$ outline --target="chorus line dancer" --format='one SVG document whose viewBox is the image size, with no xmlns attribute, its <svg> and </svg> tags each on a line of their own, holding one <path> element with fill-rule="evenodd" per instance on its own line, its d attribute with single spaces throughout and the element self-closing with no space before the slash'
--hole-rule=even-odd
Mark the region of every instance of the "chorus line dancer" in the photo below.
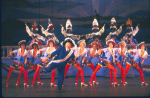
<svg viewBox="0 0 150 98">
<path fill-rule="evenodd" d="M 82 86 L 87 86 L 89 85 L 85 84 L 84 79 L 84 72 L 83 65 L 85 58 L 85 57 L 87 53 L 87 49 L 85 48 L 86 44 L 84 39 L 83 39 L 79 41 L 78 40 L 79 48 L 78 46 L 75 50 L 75 53 L 76 63 L 72 65 L 79 70 L 78 71 L 77 73 L 75 85 L 78 84 L 78 80 L 80 75 L 81 75 L 81 86 L 84 85 Z"/>
<path fill-rule="evenodd" d="M 37 77 L 38 81 L 37 84 L 40 85 L 38 84 L 43 84 L 40 80 L 40 76 L 39 69 L 40 71 L 40 66 L 37 65 L 39 61 L 39 59 L 41 55 L 39 51 L 38 44 L 39 43 L 35 42 L 32 44 L 32 49 L 28 50 L 28 57 L 27 55 L 28 60 L 28 64 L 34 71 L 35 69 L 35 72 L 33 78 L 32 84 L 31 87 L 35 86 L 34 85 L 34 83 Z"/>
<path fill-rule="evenodd" d="M 127 50 L 126 47 L 126 43 L 123 41 L 119 42 L 121 43 L 117 43 L 119 44 L 119 48 L 115 48 L 115 61 L 117 66 L 121 71 L 121 79 L 122 85 L 126 85 L 127 81 L 126 83 L 124 79 L 125 75 L 125 71 L 124 73 L 126 62 L 125 62 Z"/>
<path fill-rule="evenodd" d="M 92 78 L 90 79 L 89 85 L 92 86 L 92 81 L 91 83 L 92 80 L 91 79 L 93 79 L 93 84 L 99 84 L 96 80 L 96 72 L 98 71 L 94 72 L 94 71 L 98 69 L 98 70 L 101 68 L 98 68 L 102 66 L 98 66 L 101 64 L 98 64 L 99 60 L 98 56 L 97 58 L 98 52 L 97 48 L 99 47 L 97 47 L 98 43 L 94 41 L 95 42 L 90 43 L 92 44 L 92 48 L 89 48 L 88 53 L 87 51 L 87 55 L 85 59 L 86 65 L 92 69 L 93 71 L 92 75 L 94 73 L 95 73 L 94 76 L 91 75 Z"/>
<path fill-rule="evenodd" d="M 19 83 L 19 81 L 22 75 L 22 71 L 24 74 L 24 86 L 29 86 L 27 83 L 27 78 L 28 74 L 26 66 L 28 65 L 26 65 L 27 63 L 27 57 L 28 51 L 24 48 L 26 48 L 26 40 L 23 40 L 21 41 L 17 44 L 21 47 L 20 48 L 15 50 L 11 52 L 10 53 L 11 57 L 13 55 L 11 54 L 16 54 L 16 60 L 13 60 L 10 66 L 10 68 L 7 76 L 7 80 L 6 87 L 8 87 L 8 83 L 11 75 L 13 71 L 15 68 L 20 69 L 20 73 L 19 73 L 16 85 L 16 87 Z"/>
<path fill-rule="evenodd" d="M 147 51 L 145 51 L 146 46 L 145 42 L 141 42 L 138 46 L 139 49 L 131 49 L 127 51 L 130 53 L 132 52 L 136 54 L 133 56 L 133 63 L 132 67 L 139 71 L 139 72 L 141 79 L 142 83 L 141 81 L 141 85 L 147 85 L 149 84 L 144 81 L 143 70 L 142 66 L 145 59 L 148 55 Z M 125 69 L 126 75 L 128 71 L 129 71 L 130 67 L 131 66 L 126 66 L 129 67 Z"/>
<path fill-rule="evenodd" d="M 105 59 L 103 59 L 103 62 L 106 63 L 107 67 L 106 65 L 106 68 L 110 69 L 109 76 L 110 74 L 110 80 L 111 84 L 115 85 L 113 86 L 117 85 L 121 85 L 117 82 L 116 75 L 117 77 L 117 67 L 115 63 L 115 49 L 114 51 L 115 42 L 111 39 L 106 42 L 107 48 L 101 49 L 97 51 L 99 52 L 97 53 L 102 54 L 102 51 L 105 55 Z M 112 70 L 113 72 L 114 81 L 113 83 L 112 74 Z"/>
<path fill-rule="evenodd" d="M 41 50 L 43 55 L 41 56 L 37 65 L 38 68 L 37 73 L 39 73 L 41 68 L 43 68 L 43 66 L 45 66 L 51 61 L 55 58 L 54 57 L 50 59 L 45 61 L 46 58 L 47 60 L 47 56 L 50 55 L 55 51 L 56 51 L 55 42 L 55 41 L 51 39 L 47 41 L 47 43 L 48 47 L 43 48 L 39 50 L 41 53 Z M 57 86 L 54 81 L 55 77 L 56 70 L 54 69 L 53 68 L 51 75 L 51 81 L 50 85 L 53 86 Z M 34 84 L 35 78 L 33 81 L 33 86 Z"/>
</svg>

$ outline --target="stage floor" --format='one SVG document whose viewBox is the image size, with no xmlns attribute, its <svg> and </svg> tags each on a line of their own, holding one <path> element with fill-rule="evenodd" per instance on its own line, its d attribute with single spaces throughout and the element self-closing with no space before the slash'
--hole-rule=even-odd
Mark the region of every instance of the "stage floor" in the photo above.
<svg viewBox="0 0 150 98">
<path fill-rule="evenodd" d="M 57 87 L 51 87 L 50 84 L 51 79 L 41 79 L 41 81 L 45 84 L 41 85 L 37 85 L 36 82 L 34 87 L 24 87 L 23 84 L 24 80 L 23 77 L 21 77 L 19 86 L 16 87 L 15 84 L 17 80 L 17 77 L 11 77 L 10 82 L 9 80 L 9 85 L 6 89 L 6 78 L 2 78 L 2 96 L 5 97 L 105 97 L 126 96 L 150 96 L 150 76 L 144 76 L 145 80 L 149 85 L 147 86 L 141 86 L 141 81 L 140 76 L 136 76 L 132 78 L 126 78 L 126 80 L 128 83 L 128 85 L 124 86 L 123 85 L 117 86 L 115 86 L 115 87 L 110 84 L 110 78 L 100 77 L 98 77 L 96 78 L 99 83 L 98 85 L 89 86 L 85 87 L 81 87 L 80 83 L 80 79 L 79 78 L 79 83 L 75 86 L 74 82 L 75 84 L 76 77 L 66 77 L 66 79 L 64 81 L 64 85 L 63 89 L 66 91 L 62 92 L 57 92 Z M 88 83 L 90 78 L 91 77 L 84 77 L 85 83 Z M 28 84 L 30 84 L 31 86 L 32 81 L 32 77 L 29 77 L 28 80 Z M 121 83 L 121 78 L 117 78 L 118 83 Z M 57 80 L 59 79 L 55 79 L 55 83 L 57 84 Z"/>
</svg>

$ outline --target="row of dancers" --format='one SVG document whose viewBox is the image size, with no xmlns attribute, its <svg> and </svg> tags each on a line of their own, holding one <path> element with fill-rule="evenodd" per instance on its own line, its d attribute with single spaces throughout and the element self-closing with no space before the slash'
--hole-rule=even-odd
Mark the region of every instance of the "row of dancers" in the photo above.
<svg viewBox="0 0 150 98">
<path fill-rule="evenodd" d="M 94 40 L 98 42 L 99 43 L 98 48 L 100 48 L 104 47 L 107 40 L 112 39 L 114 40 L 115 44 L 116 47 L 120 41 L 124 41 L 128 44 L 138 44 L 137 40 L 134 38 L 133 37 L 138 33 L 139 29 L 139 25 L 138 23 L 136 27 L 133 31 L 132 22 L 129 18 L 126 22 L 127 29 L 128 31 L 119 42 L 118 38 L 117 40 L 116 37 L 122 32 L 122 28 L 124 24 L 121 25 L 119 29 L 117 29 L 117 24 L 115 18 L 114 16 L 111 20 L 110 27 L 111 32 L 109 33 L 105 39 L 106 40 L 101 40 L 100 36 L 101 37 L 105 30 L 105 23 L 101 29 L 99 29 L 99 25 L 97 20 L 95 17 L 92 23 L 92 31 L 94 32 L 86 34 L 78 35 L 72 33 L 73 29 L 72 28 L 72 24 L 70 19 L 67 19 L 66 24 L 66 31 L 62 24 L 60 24 L 61 28 L 61 34 L 63 34 L 66 39 L 67 37 L 71 38 L 76 42 L 82 39 L 84 39 L 89 43 Z M 48 39 L 52 39 L 55 40 L 56 43 L 59 43 L 59 41 L 57 37 L 56 37 L 54 33 L 52 33 L 54 30 L 54 26 L 50 19 L 48 19 L 48 25 L 46 29 L 41 25 L 40 24 L 42 34 L 46 35 L 44 36 L 46 37 L 41 36 L 41 35 L 36 33 L 36 31 L 38 31 L 37 25 L 35 21 L 34 20 L 34 24 L 32 26 L 31 31 L 25 22 L 26 28 L 26 32 L 33 38 L 27 44 L 27 45 L 31 45 L 34 41 L 38 42 L 38 45 L 46 45 Z"/>
<path fill-rule="evenodd" d="M 111 84 L 116 85 L 120 85 L 117 81 L 116 77 L 117 73 L 117 66 L 121 71 L 121 84 L 126 86 L 127 82 L 125 80 L 126 75 L 129 70 L 131 66 L 138 70 L 141 78 L 141 85 L 149 85 L 144 81 L 142 65 L 144 61 L 144 60 L 148 55 L 149 54 L 145 51 L 146 45 L 143 41 L 138 45 L 138 49 L 131 49 L 127 50 L 126 45 L 127 41 L 133 42 L 132 40 L 122 41 L 117 43 L 116 39 L 114 39 L 113 34 L 116 35 L 120 30 L 120 29 L 114 32 L 116 33 L 110 33 L 107 37 L 106 43 L 107 47 L 108 48 L 102 48 L 104 47 L 99 39 L 99 37 L 104 30 L 104 25 L 101 30 L 95 33 L 88 34 L 79 36 L 80 35 L 75 35 L 68 33 L 65 31 L 63 26 L 61 25 L 62 26 L 61 30 L 62 34 L 66 37 L 64 41 L 60 43 L 59 41 L 53 33 L 47 33 L 47 30 L 50 32 L 54 29 L 52 23 L 48 23 L 48 28 L 46 31 L 41 25 L 41 30 L 47 34 L 48 38 L 45 42 L 47 46 L 41 49 L 39 46 L 41 41 L 37 38 L 43 38 L 39 35 L 33 33 L 37 28 L 33 26 L 32 25 L 33 32 L 31 32 L 27 25 L 25 23 L 26 27 L 26 31 L 32 36 L 33 40 L 28 44 L 27 45 L 31 46 L 32 48 L 28 50 L 26 49 L 26 40 L 23 40 L 19 42 L 20 48 L 11 52 L 10 53 L 11 57 L 13 53 L 17 54 L 15 58 L 12 62 L 7 76 L 7 80 L 6 87 L 8 87 L 9 77 L 10 79 L 11 74 L 15 68 L 20 69 L 20 71 L 16 84 L 17 86 L 19 83 L 20 78 L 23 72 L 24 74 L 24 86 L 29 86 L 27 83 L 27 79 L 28 73 L 27 68 L 31 68 L 36 71 L 35 72 L 33 78 L 33 80 L 31 86 L 33 87 L 35 83 L 36 78 L 38 78 L 38 84 L 43 84 L 40 80 L 40 70 L 45 73 L 50 72 L 52 72 L 51 77 L 51 81 L 50 85 L 53 86 L 57 86 L 59 90 L 61 92 L 63 84 L 64 86 L 63 81 L 71 65 L 78 69 L 75 85 L 78 84 L 78 80 L 80 75 L 81 75 L 81 86 L 88 86 L 84 81 L 84 65 L 89 67 L 94 71 L 92 72 L 90 80 L 88 84 L 92 87 L 92 84 L 99 84 L 96 80 L 96 74 L 98 70 L 102 67 L 106 67 L 106 68 L 110 69 L 110 80 Z M 58 70 L 58 81 L 57 85 L 54 83 L 55 73 L 56 72 L 55 68 L 59 69 Z M 70 21 L 65 24 L 69 24 L 66 27 L 68 32 L 72 31 L 72 27 Z M 137 29 L 133 31 L 131 35 L 138 32 L 138 26 Z M 93 26 L 93 30 L 94 30 L 98 28 L 98 26 L 94 25 Z M 85 36 L 85 39 L 80 39 L 81 36 Z M 73 40 L 79 40 L 76 46 L 76 41 Z M 111 28 L 115 28 L 114 23 Z M 86 44 L 86 39 L 91 39 L 87 42 Z M 94 18 L 93 25 L 94 23 L 96 24 L 95 20 Z M 43 67 L 45 68 L 41 70 L 42 66 Z M 133 55 L 130 54 L 135 54 Z"/>
</svg>

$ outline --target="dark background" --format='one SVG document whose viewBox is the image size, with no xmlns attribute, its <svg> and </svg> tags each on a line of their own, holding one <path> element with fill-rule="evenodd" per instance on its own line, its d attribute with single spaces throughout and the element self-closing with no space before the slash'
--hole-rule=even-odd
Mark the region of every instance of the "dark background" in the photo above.
<svg viewBox="0 0 150 98">
<path fill-rule="evenodd" d="M 73 34 L 78 34 L 80 35 L 90 33 L 92 32 L 92 23 L 95 16 L 99 21 L 99 28 L 101 28 L 105 22 L 106 26 L 105 27 L 105 31 L 101 38 L 103 41 L 110 31 L 110 21 L 113 16 L 116 18 L 117 23 L 117 27 L 119 28 L 121 24 L 125 24 L 128 18 L 132 19 L 133 27 L 134 29 L 139 22 L 139 27 L 140 29 L 138 33 L 134 38 L 136 38 L 138 42 L 145 41 L 146 43 L 150 43 L 150 32 L 149 17 L 150 19 L 149 12 L 150 14 L 149 7 L 149 0 L 1 0 L 2 9 L 1 12 L 2 12 L 1 17 L 1 41 L 2 46 L 10 46 L 17 45 L 19 41 L 24 39 L 28 41 L 32 38 L 27 34 L 24 23 L 25 24 L 26 22 L 30 29 L 35 19 L 36 23 L 37 21 L 38 32 L 36 32 L 45 37 L 41 32 L 39 24 L 41 24 L 46 30 L 47 26 L 48 19 L 49 17 L 54 25 L 54 30 L 53 32 L 61 42 L 64 38 L 60 31 L 61 30 L 60 23 L 61 25 L 62 23 L 65 28 L 66 21 L 69 17 L 71 19 L 73 27 Z M 126 29 L 126 25 L 124 25 L 121 34 L 116 38 L 120 40 L 123 37 L 127 31 Z"/>
</svg>

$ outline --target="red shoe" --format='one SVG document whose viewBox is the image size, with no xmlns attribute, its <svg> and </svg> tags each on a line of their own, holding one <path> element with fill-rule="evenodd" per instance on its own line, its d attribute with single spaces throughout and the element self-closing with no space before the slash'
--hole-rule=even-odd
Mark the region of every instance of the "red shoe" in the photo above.
<svg viewBox="0 0 150 98">
<path fill-rule="evenodd" d="M 114 86 L 117 85 L 119 86 L 120 84 L 118 82 L 114 82 Z"/>
<path fill-rule="evenodd" d="M 28 86 L 31 86 L 26 83 L 24 83 L 24 86 L 30 87 Z"/>
<path fill-rule="evenodd" d="M 16 86 L 18 86 L 19 82 L 20 81 L 17 81 Z"/>
<path fill-rule="evenodd" d="M 39 84 L 43 85 L 41 84 L 45 84 L 40 81 L 36 83 L 39 85 Z"/>
<path fill-rule="evenodd" d="M 82 85 L 85 86 L 89 86 L 83 82 L 81 82 L 81 87 Z"/>
<path fill-rule="evenodd" d="M 93 81 L 93 85 L 96 84 L 100 84 L 96 81 Z"/>
<path fill-rule="evenodd" d="M 8 87 L 8 83 L 6 83 L 6 87 Z"/>
<path fill-rule="evenodd" d="M 89 82 L 89 85 L 92 86 L 92 84 L 93 83 Z"/>
<path fill-rule="evenodd" d="M 142 82 L 141 85 L 148 85 L 148 83 L 144 82 Z"/>
<path fill-rule="evenodd" d="M 50 83 L 51 86 L 58 86 L 54 83 Z"/>
<path fill-rule="evenodd" d="M 111 82 L 111 85 L 115 84 L 113 83 L 115 82 Z"/>
<path fill-rule="evenodd" d="M 75 82 L 75 85 L 79 84 L 77 83 L 79 82 Z"/>
</svg>

